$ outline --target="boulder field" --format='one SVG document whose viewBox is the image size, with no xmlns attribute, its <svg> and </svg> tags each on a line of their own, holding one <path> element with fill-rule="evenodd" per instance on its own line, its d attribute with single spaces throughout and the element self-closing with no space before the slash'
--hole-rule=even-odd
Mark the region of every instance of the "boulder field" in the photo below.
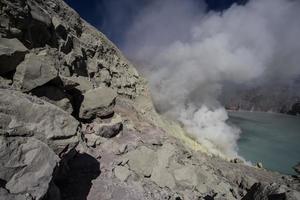
<svg viewBox="0 0 300 200">
<path fill-rule="evenodd" d="M 100 32 L 86 22 L 71 8 L 61 0 L 0 0 L 0 200 L 138 200 L 145 199 L 188 200 L 197 199 L 212 200 L 238 199 L 251 200 L 272 199 L 276 200 L 285 199 L 295 200 L 300 198 L 300 176 L 285 175 L 248 165 L 238 158 L 232 158 L 232 162 L 217 155 L 212 154 L 184 134 L 184 129 L 174 122 L 168 121 L 157 114 L 153 106 L 146 80 L 138 74 L 135 68 L 111 42 Z M 299 166 L 294 167 L 299 173 Z"/>
</svg>

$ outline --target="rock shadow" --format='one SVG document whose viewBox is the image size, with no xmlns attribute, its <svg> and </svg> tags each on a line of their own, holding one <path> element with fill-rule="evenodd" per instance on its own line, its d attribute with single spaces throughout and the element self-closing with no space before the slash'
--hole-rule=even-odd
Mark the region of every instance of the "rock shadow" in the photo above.
<svg viewBox="0 0 300 200">
<path fill-rule="evenodd" d="M 80 121 L 79 116 L 80 108 L 84 98 L 84 96 L 83 96 L 81 91 L 75 88 L 71 89 L 66 92 L 71 96 L 72 96 L 72 100 L 71 102 L 73 107 L 73 111 L 72 116 L 73 116 Z"/>
<path fill-rule="evenodd" d="M 101 173 L 100 168 L 100 163 L 93 157 L 85 153 L 81 154 L 77 153 L 72 159 L 68 161 L 68 167 L 67 171 L 62 179 L 61 178 L 55 182 L 59 189 L 61 194 L 61 199 L 68 200 L 68 199 L 77 200 L 86 200 L 92 185 L 92 180 L 96 179 Z"/>
</svg>

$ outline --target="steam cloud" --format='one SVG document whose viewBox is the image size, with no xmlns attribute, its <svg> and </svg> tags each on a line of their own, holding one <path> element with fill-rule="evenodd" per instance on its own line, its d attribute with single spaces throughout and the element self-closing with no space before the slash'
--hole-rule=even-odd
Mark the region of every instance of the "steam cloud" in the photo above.
<svg viewBox="0 0 300 200">
<path fill-rule="evenodd" d="M 225 122 L 228 118 L 226 111 L 217 100 L 222 90 L 222 85 L 227 81 L 238 84 L 267 80 L 281 79 L 286 80 L 300 74 L 300 19 L 300 2 L 291 0 L 251 0 L 245 5 L 234 5 L 222 13 L 218 12 L 206 12 L 205 4 L 194 0 L 156 0 L 140 12 L 127 34 L 125 51 L 134 60 L 149 79 L 156 106 L 160 112 L 174 117 L 183 123 L 187 129 L 199 142 L 213 150 L 214 149 L 224 153 L 229 156 L 237 156 L 237 141 L 240 133 L 239 129 L 230 126 Z"/>
</svg>

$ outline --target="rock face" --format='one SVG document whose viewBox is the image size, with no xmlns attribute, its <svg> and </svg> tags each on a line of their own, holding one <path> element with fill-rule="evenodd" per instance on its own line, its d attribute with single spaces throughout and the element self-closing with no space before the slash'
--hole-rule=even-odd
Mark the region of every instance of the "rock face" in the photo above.
<svg viewBox="0 0 300 200">
<path fill-rule="evenodd" d="M 1 0 L 0 5 L 0 200 L 60 200 L 83 199 L 91 200 L 106 199 L 118 200 L 163 199 L 177 200 L 184 199 L 266 199 L 271 197 L 292 199 L 299 198 L 299 176 L 287 176 L 248 166 L 238 161 L 231 162 L 200 152 L 196 143 L 179 132 L 184 140 L 172 137 L 169 133 L 178 131 L 177 126 L 167 125 L 155 111 L 144 80 L 137 72 L 133 66 L 105 36 L 80 18 L 78 14 L 61 0 Z"/>
<path fill-rule="evenodd" d="M 2 89 L 0 89 L 0 110 L 1 120 L 0 118 L 1 126 L 0 135 L 8 137 L 33 137 L 38 139 L 47 144 L 58 154 L 65 150 L 66 146 L 70 148 L 74 147 L 78 141 L 77 131 L 79 124 L 77 120 L 61 109 L 38 98 L 27 95 L 17 91 Z"/>
<path fill-rule="evenodd" d="M 122 131 L 123 121 L 119 115 L 114 115 L 115 111 L 116 97 L 130 99 L 132 105 L 136 97 L 144 94 L 145 85 L 144 81 L 133 67 L 116 47 L 103 35 L 80 18 L 78 14 L 71 9 L 61 0 L 40 1 L 36 0 L 23 0 L 17 1 L 3 0 L 0 4 L 0 127 L 0 158 L 0 199 L 13 200 L 17 199 L 54 200 L 64 199 L 65 190 L 60 189 L 65 176 L 74 163 L 87 161 L 76 160 L 79 156 L 73 159 L 74 155 L 74 150 L 81 140 L 81 146 L 93 146 L 100 143 L 104 139 L 109 139 L 117 136 Z M 95 124 L 93 134 L 84 136 L 87 130 L 82 131 L 81 127 L 90 127 Z M 115 169 L 121 180 L 126 179 L 126 171 L 122 169 Z M 87 160 L 93 163 L 98 163 L 95 158 L 89 156 Z M 83 143 L 89 138 L 88 144 Z M 101 169 L 96 169 L 98 175 Z M 100 118 L 97 122 L 92 121 Z"/>
<path fill-rule="evenodd" d="M 244 200 L 262 200 L 266 199 L 274 200 L 283 200 L 285 199 L 296 200 L 300 198 L 300 192 L 294 191 L 289 191 L 287 187 L 282 186 L 275 184 L 269 184 L 255 183 L 250 189 L 246 196 L 241 199 Z"/>
<path fill-rule="evenodd" d="M 0 180 L 4 182 L 3 189 L 3 193 L 0 193 L 0 199 L 22 199 L 26 198 L 41 199 L 45 197 L 48 192 L 50 183 L 53 178 L 53 174 L 60 160 L 59 158 L 69 153 L 77 144 L 79 140 L 78 133 L 79 122 L 66 112 L 55 106 L 38 98 L 17 91 L 6 89 L 0 89 L 0 154 Z"/>
<path fill-rule="evenodd" d="M 138 96 L 143 93 L 145 86 L 144 80 L 140 77 L 135 69 L 112 43 L 103 35 L 80 18 L 78 14 L 71 9 L 61 0 L 52 0 L 42 3 L 36 0 L 25 0 L 13 2 L 4 0 L 1 5 L 2 9 L 1 16 L 1 63 L 10 62 L 5 67 L 9 71 L 18 68 L 18 76 L 14 79 L 21 82 L 21 86 L 25 83 L 24 90 L 30 90 L 37 85 L 44 84 L 56 75 L 54 68 L 58 71 L 58 75 L 61 76 L 74 78 L 79 77 L 86 77 L 87 82 L 91 85 L 91 89 L 101 86 L 106 86 L 116 90 L 117 93 L 127 97 L 133 98 Z M 49 74 L 42 73 L 38 75 L 38 69 L 43 70 L 48 70 Z M 30 80 L 31 75 L 35 78 L 30 83 L 28 88 L 26 84 Z M 24 62 L 19 68 L 18 65 L 22 61 Z M 0 68 L 4 74 L 4 66 Z M 23 78 L 25 78 L 25 82 L 23 84 Z M 30 53 L 24 58 L 24 55 Z M 41 64 L 40 60 L 44 60 Z M 50 67 L 43 67 L 46 65 Z"/>
</svg>

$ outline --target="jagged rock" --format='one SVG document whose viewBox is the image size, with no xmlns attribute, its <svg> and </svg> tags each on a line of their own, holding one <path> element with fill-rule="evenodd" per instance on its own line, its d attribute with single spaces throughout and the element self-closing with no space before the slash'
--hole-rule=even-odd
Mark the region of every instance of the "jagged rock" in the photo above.
<svg viewBox="0 0 300 200">
<path fill-rule="evenodd" d="M 245 162 L 241 159 L 239 158 L 235 158 L 230 161 L 230 162 L 238 164 L 244 163 Z"/>
<path fill-rule="evenodd" d="M 0 88 L 9 88 L 12 83 L 12 80 L 6 79 L 0 76 Z"/>
<path fill-rule="evenodd" d="M 146 177 L 150 177 L 151 176 L 153 167 L 156 162 L 157 157 L 156 152 L 144 146 L 142 146 L 130 152 L 128 152 L 125 156 L 125 158 L 128 159 L 128 164 L 131 170 L 135 171 L 138 174 Z"/>
<path fill-rule="evenodd" d="M 87 91 L 84 95 L 84 98 L 82 103 L 80 109 L 79 117 L 83 119 L 89 119 L 97 117 L 104 117 L 109 115 L 113 113 L 113 109 L 115 104 L 115 100 L 117 96 L 116 92 L 113 89 L 105 87 L 103 88 L 98 88 L 91 90 Z"/>
<path fill-rule="evenodd" d="M 0 135 L 0 179 L 6 181 L 5 188 L 10 192 L 6 193 L 0 193 L 0 199 L 18 199 L 21 195 L 25 200 L 25 193 L 28 197 L 30 196 L 34 199 L 41 200 L 47 192 L 49 183 L 51 182 L 53 172 L 59 160 L 58 156 L 44 143 L 34 138 L 23 138 L 19 137 L 15 138 L 6 138 Z"/>
<path fill-rule="evenodd" d="M 48 27 L 51 26 L 52 22 L 51 23 L 51 19 L 47 12 L 46 11 L 42 9 L 41 8 L 40 6 L 35 3 L 37 2 L 32 1 L 28 1 L 28 5 L 30 8 L 30 13 L 32 18 L 44 24 Z"/>
<path fill-rule="evenodd" d="M 126 167 L 122 166 L 116 166 L 114 169 L 114 173 L 117 178 L 124 182 L 124 180 L 125 182 L 130 175 L 130 172 Z"/>
<path fill-rule="evenodd" d="M 71 73 L 76 75 L 79 76 L 88 77 L 88 72 L 86 60 L 84 55 L 83 54 L 82 49 L 78 44 L 78 47 L 75 45 L 77 45 L 76 41 L 78 41 L 78 39 L 74 38 L 72 38 L 72 43 L 73 49 L 64 57 L 65 61 L 65 64 L 70 67 L 71 71 Z"/>
<path fill-rule="evenodd" d="M 73 36 L 68 34 L 69 30 L 68 32 L 69 27 L 62 21 L 58 18 L 54 16 L 53 18 L 52 16 L 52 23 L 56 34 L 59 39 L 58 41 L 59 43 L 59 51 L 63 52 L 63 53 L 67 54 L 71 52 L 73 48 Z"/>
<path fill-rule="evenodd" d="M 110 121 L 111 122 L 104 123 L 106 122 L 99 124 L 94 124 L 95 134 L 105 138 L 110 138 L 114 137 L 119 134 L 123 127 L 122 120 L 122 119 L 119 115 L 115 115 Z"/>
<path fill-rule="evenodd" d="M 66 64 L 70 70 L 69 75 L 77 75 L 91 78 L 91 82 L 96 84 L 96 87 L 102 86 L 102 84 L 116 89 L 119 94 L 127 97 L 134 98 L 142 94 L 144 91 L 146 83 L 139 75 L 132 65 L 122 54 L 104 35 L 81 19 L 79 15 L 71 9 L 63 2 L 59 0 L 50 0 L 42 3 L 38 1 L 34 0 L 23 2 L 3 0 L 4 11 L 1 15 L 1 20 L 0 34 L 4 34 L 5 37 L 17 37 L 28 48 L 34 50 L 38 47 L 44 47 L 48 45 L 66 54 Z M 91 68 L 87 65 L 94 63 L 94 67 L 96 71 L 92 70 L 90 76 L 88 72 Z M 64 57 L 56 59 L 64 60 Z M 68 72 L 63 75 L 67 76 Z"/>
<path fill-rule="evenodd" d="M 31 53 L 26 55 L 24 61 L 17 66 L 16 72 L 14 76 L 14 87 L 23 91 L 29 91 L 50 81 L 57 77 L 58 71 L 57 73 L 56 67 L 55 58 L 49 55 L 47 50 L 43 50 L 45 51 L 42 51 L 37 54 Z"/>
<path fill-rule="evenodd" d="M 62 38 L 64 40 L 66 40 L 68 33 L 66 26 L 60 19 L 54 16 L 53 18 L 52 16 L 52 23 L 56 32 L 58 36 Z"/>
<path fill-rule="evenodd" d="M 242 176 L 241 181 L 239 181 L 239 187 L 242 189 L 249 190 L 257 181 L 257 180 L 251 177 L 247 176 Z"/>
<path fill-rule="evenodd" d="M 73 37 L 71 36 L 67 36 L 66 40 L 62 42 L 59 48 L 60 51 L 66 54 L 70 53 L 72 51 L 73 45 Z"/>
<path fill-rule="evenodd" d="M 4 89 L 0 89 L 0 125 L 1 123 L 0 135 L 8 137 L 34 137 L 46 143 L 59 155 L 62 151 L 66 152 L 74 147 L 78 143 L 77 130 L 79 125 L 78 121 L 71 116 L 66 112 L 55 106 L 38 98 L 16 91 Z"/>
<path fill-rule="evenodd" d="M 262 169 L 263 168 L 263 164 L 260 162 L 259 161 L 256 165 L 257 168 L 261 168 Z"/>
<path fill-rule="evenodd" d="M 69 90 L 73 89 L 78 86 L 80 85 L 79 81 L 77 81 L 73 79 L 75 77 L 66 77 L 62 75 L 59 76 L 59 77 L 62 83 L 63 87 L 65 90 Z M 90 90 L 92 87 L 91 85 L 91 87 Z"/>
<path fill-rule="evenodd" d="M 24 58 L 26 53 L 28 52 L 28 50 L 19 40 L 14 38 L 12 39 L 4 38 L 0 38 L 0 75 L 2 75 L 8 72 L 15 70 L 18 64 L 23 61 Z"/>
<path fill-rule="evenodd" d="M 64 110 L 70 114 L 73 112 L 72 103 L 71 105 L 70 99 L 71 97 L 66 94 L 62 89 L 54 86 L 42 86 L 37 88 L 31 91 L 32 94 L 46 101 L 59 107 Z"/>
<path fill-rule="evenodd" d="M 51 31 L 50 28 L 52 25 L 51 18 L 47 12 L 43 9 L 40 6 L 37 2 L 33 1 L 28 1 L 28 6 L 30 9 L 30 14 L 32 18 L 32 19 L 28 25 L 28 31 L 27 37 L 30 42 L 30 46 L 33 47 L 42 47 L 48 44 L 55 47 L 54 36 Z"/>
<path fill-rule="evenodd" d="M 8 21 L 2 25 L 1 30 L 2 35 L 9 38 L 13 37 L 17 37 L 25 46 L 29 48 L 42 47 L 47 44 L 55 46 L 55 38 L 52 34 L 50 17 L 48 12 L 40 6 L 40 2 L 32 1 L 34 0 L 26 1 L 11 1 L 3 0 L 1 5 L 2 9 L 1 16 L 5 18 Z"/>
<path fill-rule="evenodd" d="M 64 64 L 70 67 L 72 66 L 72 65 L 75 61 L 76 57 L 82 57 L 82 53 L 81 52 L 77 53 L 79 52 L 75 52 L 75 50 L 72 50 L 72 51 L 68 53 L 68 54 L 64 56 L 64 60 L 65 62 Z"/>
<path fill-rule="evenodd" d="M 99 72 L 100 68 L 98 65 L 98 60 L 94 59 L 88 57 L 87 60 L 87 69 L 89 76 L 90 77 L 94 77 L 95 74 Z"/>
<path fill-rule="evenodd" d="M 81 77 L 83 76 L 75 77 L 76 76 L 70 77 L 66 77 L 60 76 L 61 79 L 63 83 L 66 87 L 67 88 L 71 89 L 74 88 L 81 92 L 82 93 L 84 93 L 88 91 L 93 89 L 93 84 L 89 81 L 87 77 Z"/>
<path fill-rule="evenodd" d="M 98 76 L 95 77 L 96 81 L 96 82 L 100 83 L 98 82 L 100 81 L 105 83 L 107 84 L 111 84 L 112 78 L 109 71 L 106 69 L 101 69 L 99 72 Z M 98 78 L 100 80 L 98 81 Z"/>
<path fill-rule="evenodd" d="M 98 65 L 94 63 L 88 63 L 88 67 L 89 75 L 92 76 L 94 81 L 96 86 L 97 85 L 99 87 L 103 85 L 106 86 L 110 86 L 112 81 L 112 77 L 109 70 L 105 69 L 106 68 L 99 69 Z"/>
</svg>

